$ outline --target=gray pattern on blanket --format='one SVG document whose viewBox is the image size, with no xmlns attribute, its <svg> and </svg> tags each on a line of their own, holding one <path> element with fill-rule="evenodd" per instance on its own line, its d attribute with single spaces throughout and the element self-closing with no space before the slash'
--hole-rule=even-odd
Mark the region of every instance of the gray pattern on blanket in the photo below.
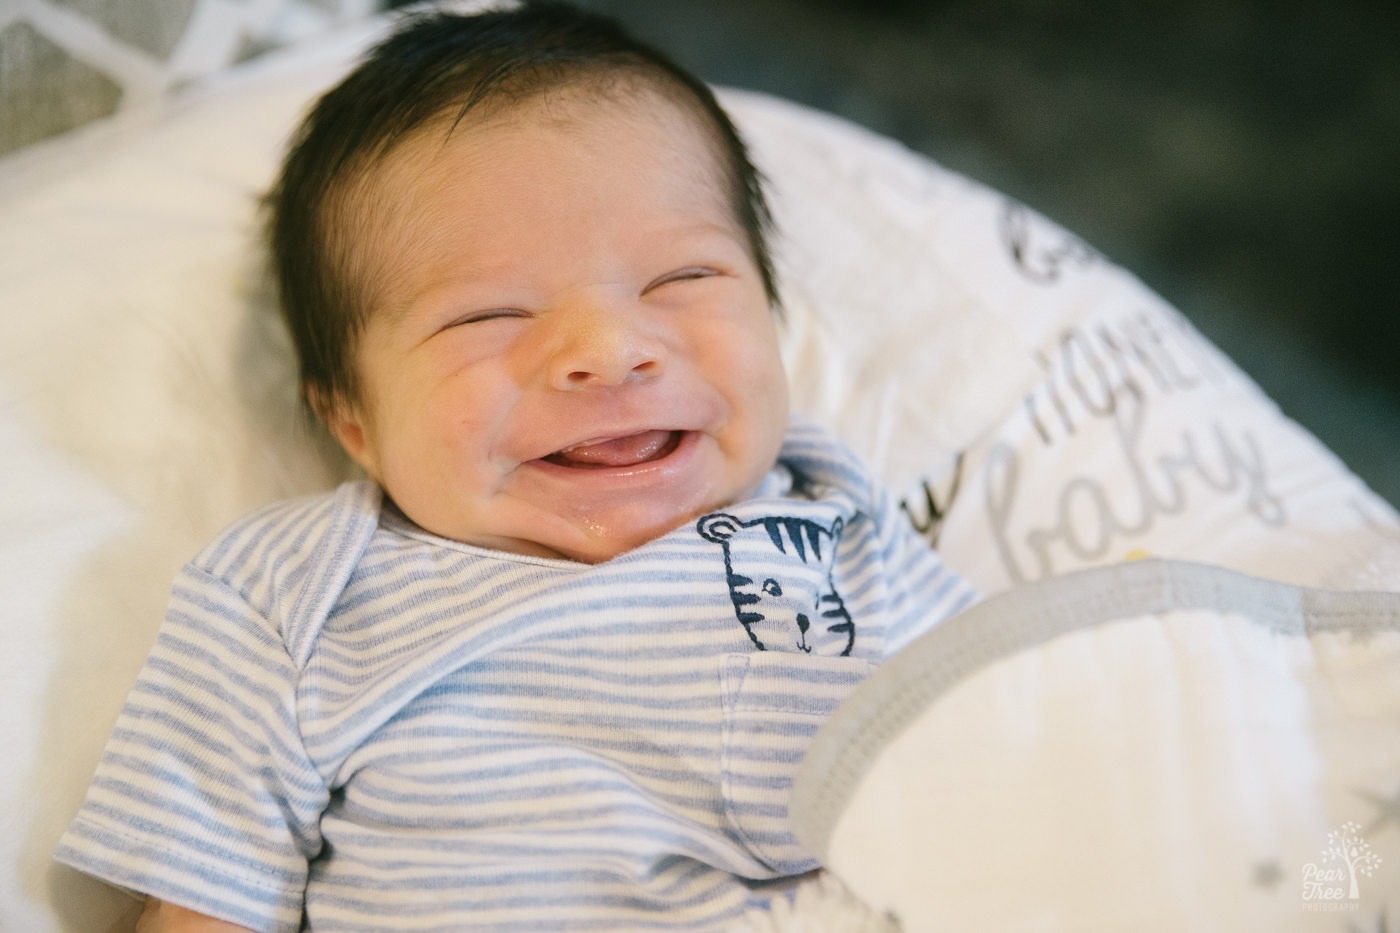
<svg viewBox="0 0 1400 933">
<path fill-rule="evenodd" d="M 172 88 L 298 38 L 363 15 L 378 7 L 376 0 L 282 0 L 276 3 L 236 4 L 207 0 L 42 0 L 12 11 L 0 11 L 0 154 L 14 151 L 151 99 Z"/>
</svg>

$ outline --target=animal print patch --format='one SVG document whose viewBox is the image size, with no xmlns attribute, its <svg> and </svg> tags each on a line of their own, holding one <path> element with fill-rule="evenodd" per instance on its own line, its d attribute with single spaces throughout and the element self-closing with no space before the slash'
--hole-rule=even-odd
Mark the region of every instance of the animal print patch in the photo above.
<svg viewBox="0 0 1400 933">
<path fill-rule="evenodd" d="M 828 656 L 848 656 L 854 646 L 855 626 L 833 581 L 832 570 L 844 523 L 839 517 L 829 527 L 808 519 L 780 516 L 765 517 L 746 522 L 725 513 L 712 513 L 699 519 L 696 530 L 703 537 L 722 546 L 727 583 L 735 614 L 758 650 L 798 651 Z"/>
</svg>

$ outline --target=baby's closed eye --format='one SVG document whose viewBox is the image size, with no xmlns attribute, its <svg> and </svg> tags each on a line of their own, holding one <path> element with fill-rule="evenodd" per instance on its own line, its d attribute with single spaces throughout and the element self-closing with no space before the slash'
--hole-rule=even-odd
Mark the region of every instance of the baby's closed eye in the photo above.
<svg viewBox="0 0 1400 933">
<path fill-rule="evenodd" d="M 648 283 L 642 291 L 643 295 L 665 286 L 708 278 L 719 275 L 719 270 L 709 267 L 695 266 L 675 270 L 662 275 Z"/>
<path fill-rule="evenodd" d="M 473 311 L 451 318 L 439 329 L 444 330 L 456 327 L 496 320 L 514 318 L 522 318 L 528 316 L 528 313 L 520 309 L 510 308 L 493 308 Z"/>
</svg>

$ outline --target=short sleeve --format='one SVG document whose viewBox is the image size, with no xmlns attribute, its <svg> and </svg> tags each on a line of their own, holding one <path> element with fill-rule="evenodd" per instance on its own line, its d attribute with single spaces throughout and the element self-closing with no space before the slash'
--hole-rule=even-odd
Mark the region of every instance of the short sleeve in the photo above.
<svg viewBox="0 0 1400 933">
<path fill-rule="evenodd" d="M 892 656 L 920 635 L 957 614 L 977 600 L 977 592 L 965 578 L 947 565 L 932 547 L 919 535 L 887 489 L 877 485 L 875 495 L 875 521 L 888 589 L 888 622 L 885 639 L 885 658 Z"/>
<path fill-rule="evenodd" d="M 297 724 L 297 671 L 278 632 L 235 591 L 192 565 L 176 581 L 164 625 L 122 712 L 81 809 L 61 841 L 56 859 L 106 881 L 263 932 L 299 930 L 309 861 L 320 851 L 319 818 L 328 800 L 327 788 L 303 747 Z"/>
</svg>

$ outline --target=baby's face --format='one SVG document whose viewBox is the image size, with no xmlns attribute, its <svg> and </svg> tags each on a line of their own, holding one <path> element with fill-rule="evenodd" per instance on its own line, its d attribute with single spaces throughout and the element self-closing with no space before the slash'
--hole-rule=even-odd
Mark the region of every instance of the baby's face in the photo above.
<svg viewBox="0 0 1400 933">
<path fill-rule="evenodd" d="M 440 536 L 492 548 L 593 562 L 606 560 L 752 492 L 776 458 L 788 418 L 787 389 L 764 285 L 721 178 L 715 149 L 693 117 L 655 93 L 643 91 L 621 99 L 565 93 L 461 126 L 446 140 L 442 131 L 423 133 L 400 146 L 371 176 L 375 240 L 360 246 L 378 285 L 374 309 L 356 350 L 361 399 L 331 418 L 332 428 L 348 451 L 414 523 Z"/>
</svg>

